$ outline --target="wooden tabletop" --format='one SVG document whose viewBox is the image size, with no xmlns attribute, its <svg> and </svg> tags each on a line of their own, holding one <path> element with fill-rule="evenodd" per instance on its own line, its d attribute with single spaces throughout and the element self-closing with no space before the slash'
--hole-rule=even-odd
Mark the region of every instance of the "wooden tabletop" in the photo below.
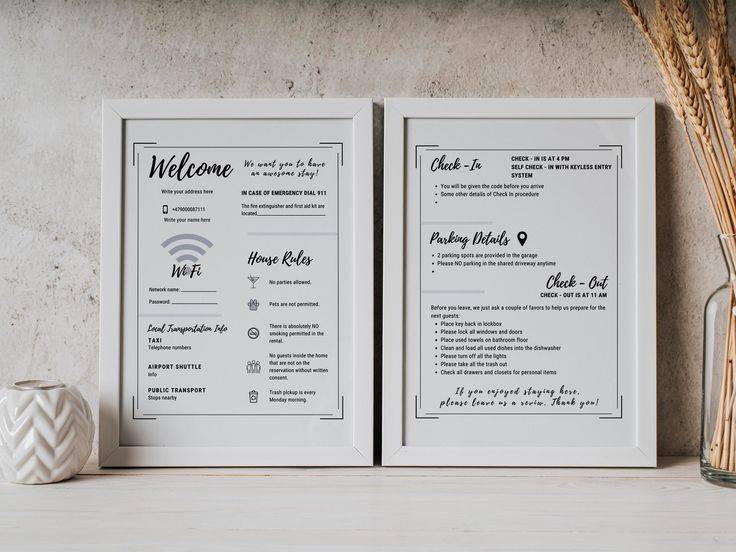
<svg viewBox="0 0 736 552">
<path fill-rule="evenodd" d="M 155 469 L 100 470 L 91 466 L 73 480 L 56 485 L 28 486 L 0 483 L 0 550 L 11 552 L 27 550 L 112 550 L 157 551 L 174 550 L 325 551 L 329 550 L 454 551 L 489 550 L 540 551 L 682 551 L 736 550 L 736 491 L 711 485 L 701 480 L 695 458 L 660 458 L 660 469 L 351 468 L 307 469 Z"/>
</svg>

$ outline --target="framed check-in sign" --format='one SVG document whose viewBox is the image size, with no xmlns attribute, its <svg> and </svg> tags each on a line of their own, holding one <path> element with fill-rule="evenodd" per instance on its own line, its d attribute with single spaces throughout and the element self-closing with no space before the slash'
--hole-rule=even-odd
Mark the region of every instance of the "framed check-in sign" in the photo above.
<svg viewBox="0 0 736 552">
<path fill-rule="evenodd" d="M 385 106 L 383 463 L 387 465 L 483 465 L 652 466 L 656 464 L 654 136 L 654 103 L 652 99 L 581 100 L 516 100 L 388 99 Z"/>
<path fill-rule="evenodd" d="M 101 466 L 244 465 L 372 465 L 372 105 L 370 100 L 339 100 L 117 100 L 104 102 L 101 278 L 100 461 Z"/>
</svg>

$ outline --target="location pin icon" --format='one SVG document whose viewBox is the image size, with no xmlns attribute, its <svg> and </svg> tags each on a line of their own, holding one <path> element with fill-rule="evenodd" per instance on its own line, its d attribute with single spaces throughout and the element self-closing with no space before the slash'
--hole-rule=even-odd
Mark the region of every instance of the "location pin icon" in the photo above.
<svg viewBox="0 0 736 552">
<path fill-rule="evenodd" d="M 522 247 L 523 247 L 527 239 L 527 234 L 525 231 L 521 231 L 517 234 L 517 238 Z"/>
</svg>

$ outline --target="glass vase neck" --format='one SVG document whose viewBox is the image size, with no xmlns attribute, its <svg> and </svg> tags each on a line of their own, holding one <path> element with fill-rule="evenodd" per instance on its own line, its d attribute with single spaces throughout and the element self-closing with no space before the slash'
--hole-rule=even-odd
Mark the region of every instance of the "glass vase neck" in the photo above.
<svg viewBox="0 0 736 552">
<path fill-rule="evenodd" d="M 728 273 L 728 280 L 732 285 L 736 286 L 736 234 L 719 234 L 719 242 L 727 269 Z"/>
</svg>

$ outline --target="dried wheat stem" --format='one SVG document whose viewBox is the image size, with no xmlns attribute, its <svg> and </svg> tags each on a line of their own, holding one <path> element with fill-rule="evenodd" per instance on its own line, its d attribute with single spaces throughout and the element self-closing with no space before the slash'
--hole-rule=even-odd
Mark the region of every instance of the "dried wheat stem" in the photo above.
<svg viewBox="0 0 736 552">
<path fill-rule="evenodd" d="M 706 58 L 698 37 L 688 0 L 672 0 L 671 9 L 675 35 L 697 85 L 706 99 L 711 97 L 709 70 Z"/>
<path fill-rule="evenodd" d="M 711 37 L 709 41 L 709 49 L 711 56 L 711 63 L 713 67 L 713 72 L 716 94 L 723 122 L 730 139 L 730 146 L 736 148 L 736 122 L 734 119 L 734 112 L 733 99 L 727 63 L 725 54 L 724 39 L 721 35 Z"/>
<path fill-rule="evenodd" d="M 719 227 L 725 227 L 725 221 L 723 220 L 721 211 L 715 206 L 713 194 L 708 184 L 708 181 L 705 176 L 701 164 L 701 162 L 694 148 L 690 134 L 687 126 L 683 124 L 682 128 L 686 138 L 686 142 L 689 147 L 692 156 L 695 161 L 696 167 L 701 181 L 705 190 L 709 205 Z"/>
<path fill-rule="evenodd" d="M 724 214 L 725 226 L 724 233 L 732 233 L 736 227 L 736 197 L 734 197 L 732 183 L 734 182 L 731 171 L 727 165 L 724 171 L 721 160 L 713 145 L 713 141 L 711 135 L 704 139 L 698 135 L 696 139 L 700 142 L 701 150 L 706 159 L 706 163 L 710 170 L 711 181 L 718 192 Z M 714 133 L 716 137 L 716 143 L 721 150 L 721 142 L 719 141 L 717 133 Z"/>
<path fill-rule="evenodd" d="M 683 107 L 679 101 L 677 92 L 672 85 L 667 64 L 663 56 L 660 46 L 654 38 L 650 31 L 648 23 L 635 1 L 631 0 L 621 0 L 622 4 L 629 14 L 637 27 L 648 42 L 658 69 L 659 76 L 665 92 L 670 107 L 677 120 L 684 125 L 686 115 Z"/>
<path fill-rule="evenodd" d="M 724 227 L 720 228 L 722 233 L 734 233 L 734 220 L 736 220 L 732 204 L 733 198 L 729 201 L 730 194 L 725 184 L 712 146 L 709 141 L 705 142 L 697 136 L 696 142 L 705 161 L 710 180 L 713 184 L 713 188 L 716 192 L 716 198 L 720 208 L 723 213 Z"/>
<path fill-rule="evenodd" d="M 729 438 L 730 445 L 728 451 L 728 464 L 722 463 L 721 468 L 733 471 L 736 467 L 736 403 L 734 400 L 736 393 L 734 393 L 734 365 L 736 365 L 733 355 L 734 353 L 732 350 L 732 357 L 730 365 L 730 377 L 731 383 L 730 390 L 731 394 L 730 401 L 730 411 L 731 423 L 728 429 L 730 435 Z M 734 332 L 730 333 L 733 337 Z"/>
<path fill-rule="evenodd" d="M 731 357 L 727 371 L 726 394 L 725 402 L 726 406 L 726 416 L 724 420 L 724 434 L 719 465 L 719 469 L 726 469 L 728 465 L 728 459 L 730 452 L 730 448 L 732 445 L 731 434 L 729 430 L 732 423 L 733 415 L 733 405 L 734 401 L 733 386 L 733 357 Z M 734 331 L 727 338 L 733 340 Z M 733 342 L 731 344 L 731 353 L 733 356 Z"/>
<path fill-rule="evenodd" d="M 694 140 L 698 147 L 706 168 L 716 201 L 722 216 L 719 221 L 723 223 L 720 227 L 722 233 L 734 233 L 736 226 L 736 199 L 731 192 L 731 188 L 725 179 L 716 153 L 713 147 L 710 134 L 697 133 L 697 127 Z M 690 123 L 700 124 L 701 115 L 691 117 Z M 699 114 L 702 110 L 701 104 L 698 108 Z M 697 91 L 695 97 L 697 101 Z M 704 124 L 708 125 L 706 120 Z"/>
<path fill-rule="evenodd" d="M 720 447 L 714 465 L 718 469 L 723 469 L 725 463 L 727 465 L 727 459 L 731 442 L 730 433 L 727 429 L 731 426 L 733 394 L 729 391 L 732 384 L 733 363 L 730 357 L 726 373 L 726 394 L 723 400 L 724 416 L 719 436 L 720 442 Z"/>
<path fill-rule="evenodd" d="M 621 0 L 622 5 L 630 15 L 635 24 L 647 41 L 652 49 L 656 52 L 658 47 L 649 29 L 648 23 L 637 3 L 633 0 Z"/>
<path fill-rule="evenodd" d="M 729 361 L 726 372 L 726 381 L 725 385 L 726 393 L 724 400 L 726 414 L 723 425 L 723 444 L 721 450 L 721 456 L 718 463 L 719 469 L 728 469 L 732 462 L 734 447 L 734 435 L 731 429 L 736 421 L 734 414 L 734 375 L 733 371 L 736 340 L 736 333 L 732 324 L 731 331 L 727 333 L 727 337 L 730 351 L 727 354 Z M 733 269 L 732 265 L 733 253 L 730 242 L 726 241 L 724 247 L 731 274 Z M 733 297 L 734 291 L 733 281 L 731 284 L 731 297 Z M 728 315 L 732 318 L 732 310 Z"/>
<path fill-rule="evenodd" d="M 728 336 L 732 334 L 733 316 L 728 316 L 727 323 L 727 329 L 726 354 L 724 360 L 724 367 L 722 376 L 719 406 L 713 435 L 711 439 L 710 450 L 710 463 L 715 467 L 720 466 L 721 449 L 725 416 L 726 400 L 726 388 L 728 370 L 731 365 L 731 340 Z M 729 296 L 729 313 L 732 312 L 734 305 L 733 295 Z"/>
<path fill-rule="evenodd" d="M 728 453 L 728 461 L 727 465 L 723 465 L 721 469 L 727 469 L 733 472 L 736 468 L 736 411 L 734 410 L 736 407 L 736 403 L 732 399 L 731 414 L 731 423 L 729 429 L 729 435 L 730 445 Z"/>
<path fill-rule="evenodd" d="M 729 191 L 727 195 L 736 209 L 736 198 L 734 198 L 733 190 L 735 189 L 736 177 L 730 154 L 728 153 L 724 135 L 721 129 L 713 102 L 711 98 L 705 102 L 707 111 L 716 131 L 713 133 L 716 139 L 717 153 L 714 149 L 715 159 L 718 167 L 725 166 L 725 172 L 722 171 L 722 176 L 724 183 Z"/>
<path fill-rule="evenodd" d="M 711 34 L 708 42 L 713 70 L 714 82 L 722 119 L 731 140 L 731 146 L 736 150 L 736 122 L 733 117 L 736 110 L 734 103 L 732 75 L 733 62 L 728 51 L 728 24 L 725 0 L 708 0 L 708 18 Z"/>
</svg>

